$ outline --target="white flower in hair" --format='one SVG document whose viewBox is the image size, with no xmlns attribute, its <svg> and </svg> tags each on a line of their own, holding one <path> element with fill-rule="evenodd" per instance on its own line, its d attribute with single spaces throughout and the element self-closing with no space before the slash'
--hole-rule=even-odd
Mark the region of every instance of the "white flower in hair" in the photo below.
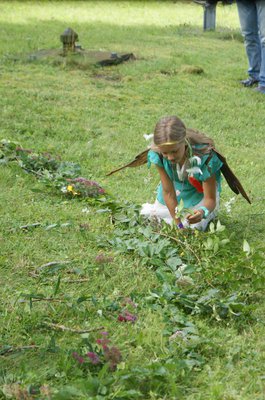
<svg viewBox="0 0 265 400">
<path fill-rule="evenodd" d="M 143 136 L 146 141 L 147 141 L 151 140 L 154 136 L 153 132 L 152 134 L 144 134 Z"/>
</svg>

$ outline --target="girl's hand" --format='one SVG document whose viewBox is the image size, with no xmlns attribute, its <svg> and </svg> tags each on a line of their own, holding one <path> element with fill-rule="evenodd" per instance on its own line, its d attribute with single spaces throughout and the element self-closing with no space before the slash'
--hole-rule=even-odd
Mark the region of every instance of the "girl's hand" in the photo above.
<svg viewBox="0 0 265 400">
<path fill-rule="evenodd" d="M 198 209 L 200 210 L 194 210 L 192 214 L 187 215 L 187 217 L 186 218 L 189 223 L 190 224 L 194 224 L 202 221 L 204 213 L 202 209 Z"/>
</svg>

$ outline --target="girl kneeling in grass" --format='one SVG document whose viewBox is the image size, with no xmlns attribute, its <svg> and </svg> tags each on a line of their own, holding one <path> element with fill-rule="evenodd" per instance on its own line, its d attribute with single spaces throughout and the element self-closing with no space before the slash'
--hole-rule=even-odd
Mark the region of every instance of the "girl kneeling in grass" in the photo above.
<svg viewBox="0 0 265 400">
<path fill-rule="evenodd" d="M 174 220 L 179 228 L 188 227 L 205 230 L 209 222 L 216 217 L 219 206 L 219 200 L 221 188 L 221 174 L 220 170 L 223 164 L 214 151 L 214 144 L 213 140 L 201 133 L 192 129 L 187 129 L 182 121 L 177 116 L 168 116 L 161 119 L 156 125 L 154 133 L 153 142 L 149 151 L 147 161 L 149 166 L 155 164 L 159 174 L 161 182 L 158 187 L 156 200 L 154 204 L 145 203 L 142 207 L 141 214 L 149 217 L 153 216 L 165 220 L 170 225 Z M 184 223 L 175 215 L 177 206 L 181 203 L 184 202 L 184 207 L 192 211 L 187 214 Z"/>
<path fill-rule="evenodd" d="M 157 198 L 154 204 L 145 203 L 142 207 L 141 214 L 148 217 L 154 217 L 165 220 L 169 224 L 175 222 L 179 228 L 190 227 L 205 230 L 210 221 L 216 217 L 219 205 L 221 186 L 221 171 L 231 189 L 236 194 L 240 194 L 251 204 L 250 199 L 239 181 L 227 163 L 226 158 L 215 149 L 213 140 L 202 133 L 195 130 L 186 128 L 183 122 L 177 116 L 169 116 L 161 119 L 156 125 L 151 148 L 143 151 L 136 156 L 134 160 L 121 167 L 115 169 L 107 174 L 109 176 L 128 167 L 137 167 L 146 163 L 156 165 L 161 181 L 158 187 Z M 177 207 L 182 208 L 183 204 L 188 211 L 184 223 L 179 219 Z"/>
</svg>

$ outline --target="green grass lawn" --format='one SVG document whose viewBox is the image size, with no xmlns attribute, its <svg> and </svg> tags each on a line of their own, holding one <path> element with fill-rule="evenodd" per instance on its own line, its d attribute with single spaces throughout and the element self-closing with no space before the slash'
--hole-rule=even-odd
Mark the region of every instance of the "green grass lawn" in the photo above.
<svg viewBox="0 0 265 400">
<path fill-rule="evenodd" d="M 0 397 L 19 399 L 182 399 L 189 400 L 265 400 L 264 291 L 264 200 L 265 96 L 239 86 L 239 80 L 246 77 L 247 62 L 240 34 L 236 6 L 217 6 L 217 32 L 202 32 L 202 8 L 192 2 L 146 1 L 0 1 L 0 139 L 7 139 L 37 153 L 48 152 L 62 160 L 80 164 L 83 176 L 98 181 L 112 197 L 112 203 L 70 199 L 52 189 L 11 161 L 0 165 L 1 189 L 1 290 Z M 151 132 L 160 116 L 177 114 L 189 126 L 205 132 L 215 139 L 217 147 L 226 157 L 252 199 L 251 206 L 238 195 L 229 214 L 224 204 L 234 196 L 224 181 L 219 219 L 225 230 L 184 236 L 168 229 L 147 226 L 138 218 L 137 205 L 154 199 L 158 178 L 155 170 L 144 167 L 126 170 L 107 178 L 106 173 L 130 160 L 147 146 L 142 134 Z M 27 61 L 27 55 L 39 49 L 60 48 L 59 35 L 70 25 L 77 33 L 84 49 L 134 53 L 136 61 L 105 68 L 68 62 Z M 97 353 L 101 363 L 94 365 L 86 355 L 88 351 Z M 114 224 L 109 212 L 100 211 L 115 205 Z M 107 331 L 110 342 L 105 350 L 103 331 Z M 21 229 L 21 225 L 40 223 L 36 228 Z M 191 73 L 195 66 L 204 70 L 201 74 Z M 119 315 L 129 317 L 127 323 L 118 319 Z M 65 331 L 57 325 L 73 329 Z"/>
</svg>

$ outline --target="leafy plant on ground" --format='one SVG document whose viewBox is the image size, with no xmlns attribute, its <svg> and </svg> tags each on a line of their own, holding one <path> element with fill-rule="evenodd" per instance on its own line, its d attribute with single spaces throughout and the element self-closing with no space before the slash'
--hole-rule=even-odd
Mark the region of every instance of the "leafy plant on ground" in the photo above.
<svg viewBox="0 0 265 400">
<path fill-rule="evenodd" d="M 101 183 L 113 196 L 86 198 L 82 201 L 67 201 L 82 198 L 73 193 L 60 193 L 61 183 L 55 189 L 48 177 L 55 172 L 48 168 L 47 191 L 44 183 L 21 171 L 16 161 L 8 162 L 1 156 L 1 262 L 1 344 L 0 367 L 1 397 L 49 399 L 121 399 L 125 398 L 199 400 L 261 400 L 264 390 L 264 209 L 264 181 L 262 144 L 264 137 L 264 102 L 262 95 L 243 89 L 238 82 L 247 74 L 246 56 L 242 45 L 236 4 L 230 7 L 217 6 L 217 27 L 215 32 L 202 32 L 202 8 L 192 2 L 118 1 L 74 2 L 62 1 L 0 1 L 1 60 L 1 135 L 35 152 L 45 148 L 58 163 L 57 154 L 83 168 L 73 178 L 83 177 Z M 224 206 L 232 195 L 223 181 L 219 218 L 227 228 L 222 231 L 180 235 L 152 222 L 153 235 L 161 235 L 155 242 L 136 230 L 133 236 L 126 225 L 115 225 L 115 216 L 109 212 L 97 212 L 102 208 L 116 209 L 125 219 L 128 208 L 134 221 L 134 205 L 154 200 L 158 177 L 155 170 L 129 169 L 106 179 L 107 172 L 125 163 L 146 146 L 142 134 L 150 133 L 159 117 L 178 114 L 187 126 L 201 130 L 213 138 L 253 200 L 251 207 L 237 196 L 230 213 Z M 47 49 L 60 47 L 59 35 L 65 28 L 65 20 L 78 32 L 83 48 L 134 52 L 136 61 L 113 67 L 81 70 L 64 63 L 27 63 L 24 59 L 41 48 Z M 119 348 L 123 359 L 112 372 L 106 362 L 93 374 L 85 373 L 71 354 L 75 351 L 82 356 L 89 352 L 83 340 L 87 340 L 94 346 L 103 326 L 110 336 L 112 345 Z M 167 240 L 176 252 L 162 261 L 156 251 L 160 241 L 164 256 L 168 254 Z M 115 239 L 112 233 L 119 229 L 129 234 L 118 233 L 120 250 L 107 241 Z M 124 240 L 134 240 L 132 250 L 126 251 Z M 145 230 L 149 225 L 140 220 L 135 227 Z M 65 187 L 77 192 L 70 182 L 63 182 Z M 96 246 L 100 235 L 106 248 Z M 128 297 L 137 307 L 124 302 Z"/>
<path fill-rule="evenodd" d="M 95 181 L 80 177 L 81 169 L 80 165 L 72 162 L 62 162 L 58 157 L 54 157 L 49 153 L 35 153 L 31 150 L 24 149 L 13 142 L 3 139 L 0 146 L 0 159 L 3 165 L 4 164 L 11 161 L 16 161 L 20 167 L 28 173 L 32 173 L 43 183 L 48 187 L 56 189 L 70 197 L 79 197 L 81 198 L 98 197 L 105 194 L 105 190 Z"/>
</svg>

